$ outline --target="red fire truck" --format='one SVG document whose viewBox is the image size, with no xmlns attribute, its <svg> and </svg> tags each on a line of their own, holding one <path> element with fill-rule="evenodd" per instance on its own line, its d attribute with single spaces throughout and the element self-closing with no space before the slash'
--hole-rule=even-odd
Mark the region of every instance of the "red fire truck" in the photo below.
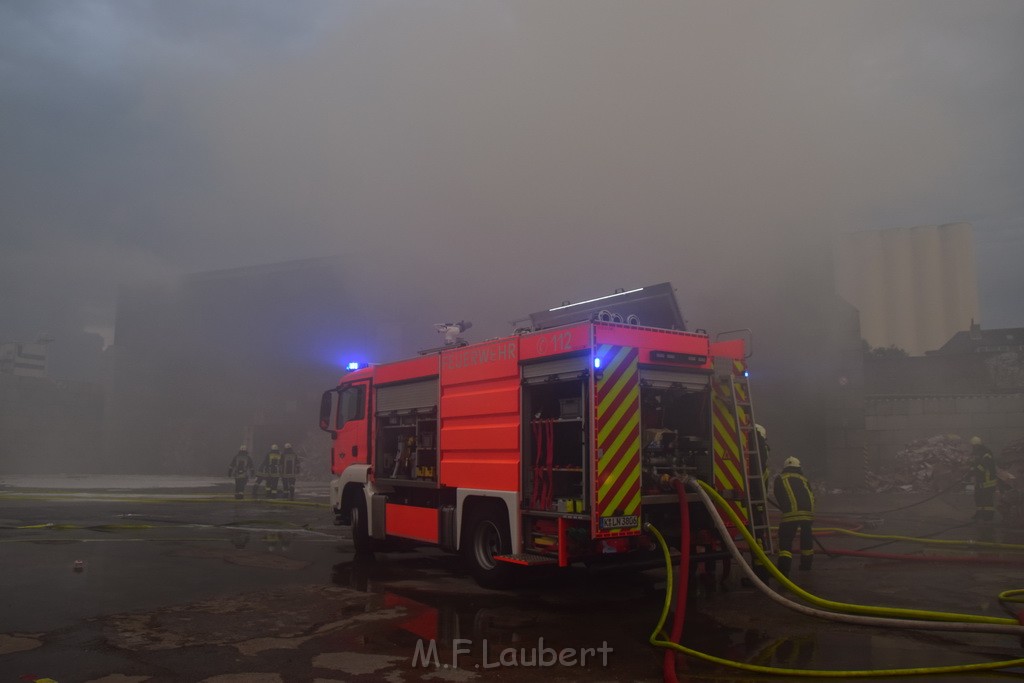
<svg viewBox="0 0 1024 683">
<path fill-rule="evenodd" d="M 652 548 L 643 523 L 652 522 L 669 537 L 678 536 L 678 498 L 669 482 L 685 473 L 713 484 L 759 537 L 768 542 L 761 475 L 745 361 L 748 341 L 741 337 L 713 341 L 704 330 L 686 331 L 670 284 L 664 283 L 532 314 L 528 325 L 507 337 L 469 344 L 456 337 L 413 358 L 354 369 L 323 395 L 319 424 L 333 438 L 331 501 L 337 524 L 349 524 L 357 552 L 372 551 L 380 542 L 401 539 L 462 553 L 479 584 L 492 587 L 505 583 L 519 566 L 621 560 Z M 706 537 L 712 527 L 693 514 L 696 538 Z"/>
</svg>

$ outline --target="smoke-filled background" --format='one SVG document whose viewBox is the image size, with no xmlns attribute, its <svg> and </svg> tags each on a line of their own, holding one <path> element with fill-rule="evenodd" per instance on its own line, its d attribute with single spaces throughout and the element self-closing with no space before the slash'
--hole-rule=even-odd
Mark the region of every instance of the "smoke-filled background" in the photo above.
<svg viewBox="0 0 1024 683">
<path fill-rule="evenodd" d="M 755 330 L 755 368 L 769 379 L 802 371 L 798 384 L 814 386 L 815 345 L 828 326 L 818 315 L 831 304 L 833 238 L 841 232 L 966 221 L 974 225 L 981 318 L 987 328 L 1022 324 L 1024 280 L 1024 4 L 1016 1 L 889 0 L 874 2 L 528 2 L 66 2 L 8 0 L 0 5 L 0 235 L 0 340 L 33 340 L 41 330 L 51 334 L 50 376 L 97 381 L 104 369 L 104 348 L 113 344 L 118 292 L 171 284 L 181 275 L 337 254 L 343 264 L 347 301 L 415 321 L 473 320 L 473 340 L 505 334 L 510 320 L 535 310 L 641 285 L 671 281 L 690 327 Z M 307 320 L 342 293 L 311 291 Z M 270 331 L 258 328 L 237 330 L 239 348 Z M 785 389 L 774 385 L 772 414 L 784 410 Z M 347 350 L 377 361 L 372 345 Z M 421 346 L 437 343 L 427 327 Z"/>
</svg>

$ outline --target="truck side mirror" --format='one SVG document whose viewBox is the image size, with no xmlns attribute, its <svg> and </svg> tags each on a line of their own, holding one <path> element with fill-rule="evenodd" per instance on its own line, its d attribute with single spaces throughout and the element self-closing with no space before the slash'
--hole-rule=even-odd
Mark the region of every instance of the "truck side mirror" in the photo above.
<svg viewBox="0 0 1024 683">
<path fill-rule="evenodd" d="M 336 434 L 335 430 L 331 428 L 331 419 L 333 411 L 335 390 L 328 390 L 322 394 L 319 419 L 319 426 L 321 430 L 332 433 L 332 436 Z"/>
</svg>

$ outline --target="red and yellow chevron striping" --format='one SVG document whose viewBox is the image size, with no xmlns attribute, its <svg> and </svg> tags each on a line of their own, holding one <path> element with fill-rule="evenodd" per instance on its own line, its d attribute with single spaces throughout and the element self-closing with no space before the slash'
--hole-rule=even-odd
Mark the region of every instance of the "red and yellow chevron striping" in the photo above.
<svg viewBox="0 0 1024 683">
<path fill-rule="evenodd" d="M 639 354 L 636 348 L 611 345 L 600 345 L 595 352 L 602 361 L 603 373 L 595 382 L 596 438 L 597 457 L 595 490 L 596 494 L 596 538 L 640 534 L 641 470 L 640 399 L 638 362 Z"/>
</svg>

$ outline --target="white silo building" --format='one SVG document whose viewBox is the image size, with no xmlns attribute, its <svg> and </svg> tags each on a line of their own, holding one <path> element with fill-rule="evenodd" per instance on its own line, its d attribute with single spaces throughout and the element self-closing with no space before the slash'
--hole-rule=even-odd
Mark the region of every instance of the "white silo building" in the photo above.
<svg viewBox="0 0 1024 683">
<path fill-rule="evenodd" d="M 836 250 L 836 292 L 859 310 L 862 337 L 873 347 L 898 346 L 914 356 L 939 348 L 958 331 L 968 329 L 979 317 L 972 225 L 965 223 L 849 233 L 839 237 Z"/>
</svg>

